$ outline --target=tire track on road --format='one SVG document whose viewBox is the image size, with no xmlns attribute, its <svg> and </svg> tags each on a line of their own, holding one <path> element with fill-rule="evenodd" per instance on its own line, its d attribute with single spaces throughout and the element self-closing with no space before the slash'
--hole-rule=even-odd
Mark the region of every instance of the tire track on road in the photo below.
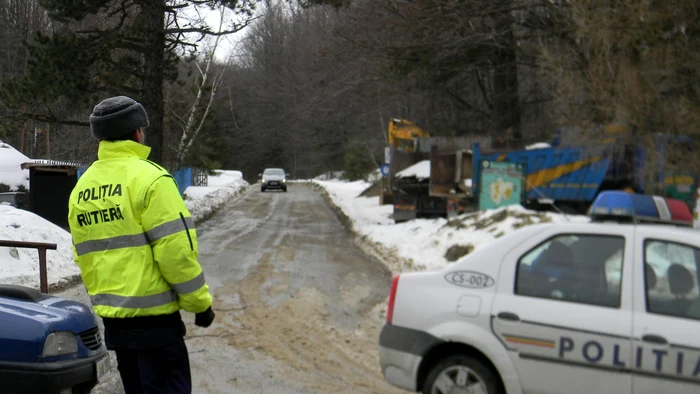
<svg viewBox="0 0 700 394">
<path fill-rule="evenodd" d="M 193 328 L 188 341 L 192 353 L 194 370 L 209 379 L 196 378 L 200 392 L 267 392 L 271 393 L 298 392 L 353 392 L 386 393 L 401 392 L 385 383 L 379 369 L 377 341 L 382 320 L 374 311 L 377 303 L 384 301 L 392 277 L 384 266 L 364 254 L 352 241 L 349 234 L 318 193 L 306 186 L 295 185 L 286 193 L 252 193 L 221 211 L 221 216 L 202 229 L 201 245 L 212 245 L 212 249 L 201 260 L 208 278 L 215 275 L 217 284 L 213 287 L 218 320 L 208 329 Z M 228 363 L 232 371 L 226 375 L 224 366 Z"/>
</svg>

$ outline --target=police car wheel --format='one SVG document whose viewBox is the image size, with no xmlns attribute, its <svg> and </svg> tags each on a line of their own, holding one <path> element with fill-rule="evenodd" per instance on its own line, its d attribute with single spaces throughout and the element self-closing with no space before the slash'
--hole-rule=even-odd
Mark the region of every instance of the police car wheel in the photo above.
<svg viewBox="0 0 700 394">
<path fill-rule="evenodd" d="M 504 394 L 503 390 L 501 390 L 498 377 L 492 370 L 482 362 L 476 359 L 465 356 L 458 355 L 448 357 L 443 360 L 433 367 L 429 373 L 423 386 L 423 394 L 459 394 L 463 393 L 476 394 Z"/>
</svg>

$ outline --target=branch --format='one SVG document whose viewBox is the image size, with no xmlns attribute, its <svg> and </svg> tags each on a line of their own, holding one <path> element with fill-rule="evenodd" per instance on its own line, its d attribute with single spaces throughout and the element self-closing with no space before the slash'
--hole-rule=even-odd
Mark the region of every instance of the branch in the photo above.
<svg viewBox="0 0 700 394">
<path fill-rule="evenodd" d="M 233 103 L 230 85 L 228 88 L 229 96 L 229 103 L 231 115 L 234 125 L 234 126 L 236 129 L 240 129 L 240 128 L 237 123 L 233 107 Z"/>
<path fill-rule="evenodd" d="M 124 42 L 113 47 L 115 49 L 124 49 L 133 50 L 133 51 L 142 53 L 146 51 L 147 49 L 146 47 L 137 43 L 130 42 L 126 41 L 122 41 Z"/>
<path fill-rule="evenodd" d="M 206 82 L 208 75 L 210 61 L 207 59 L 206 75 L 205 73 L 201 68 L 199 64 L 200 63 L 196 61 L 194 62 L 197 69 L 200 75 L 203 79 L 203 83 Z M 210 57 L 213 58 L 213 55 Z"/>
<path fill-rule="evenodd" d="M 175 13 L 180 9 L 188 8 L 190 5 L 186 3 L 182 3 L 184 4 L 174 5 L 168 5 L 164 7 L 164 11 L 167 12 L 171 13 Z"/>
<path fill-rule="evenodd" d="M 182 128 L 184 131 L 185 120 L 174 107 L 175 106 L 171 105 L 170 104 L 166 99 L 166 105 L 167 103 L 168 110 L 172 116 L 176 119 L 181 126 L 181 130 Z"/>
<path fill-rule="evenodd" d="M 185 154 L 190 150 L 196 137 L 199 133 L 203 127 L 210 111 L 215 95 L 222 78 L 223 74 L 223 69 L 215 80 L 212 86 L 210 93 L 210 97 L 203 115 L 196 130 L 195 130 L 186 147 Z M 182 158 L 184 159 L 184 155 Z"/>
<path fill-rule="evenodd" d="M 195 33 L 199 33 L 203 35 L 214 36 L 221 36 L 228 35 L 236 33 L 240 31 L 251 24 L 251 23 L 260 18 L 259 16 L 247 19 L 244 23 L 238 25 L 234 24 L 233 30 L 226 30 L 215 32 L 207 28 L 196 27 L 184 28 L 178 28 L 164 29 L 163 32 L 167 34 L 178 34 Z"/>
<path fill-rule="evenodd" d="M 129 86 L 120 84 L 118 85 L 111 85 L 112 89 L 114 89 L 132 96 L 139 96 L 143 94 L 143 90 Z M 103 89 L 101 90 L 105 90 L 107 89 Z"/>
<path fill-rule="evenodd" d="M 107 20 L 120 12 L 121 12 L 121 16 L 118 23 L 114 27 L 110 29 L 104 30 L 99 29 L 87 30 L 77 30 L 76 33 L 81 34 L 91 34 L 95 33 L 100 34 L 107 32 L 114 32 L 118 31 L 123 27 L 125 22 L 129 15 L 127 11 L 127 4 L 130 0 L 123 0 L 118 8 L 112 11 L 107 14 Z"/>
<path fill-rule="evenodd" d="M 126 67 L 119 63 L 109 58 L 103 58 L 102 61 L 113 66 L 116 69 L 127 74 L 139 79 L 143 78 L 143 74 L 140 73 L 133 69 Z"/>
<path fill-rule="evenodd" d="M 174 47 L 178 45 L 186 46 L 190 46 L 194 48 L 197 48 L 197 44 L 192 43 L 184 41 L 182 41 L 179 39 L 172 39 L 166 38 L 166 42 L 167 42 L 173 46 L 171 47 Z"/>
<path fill-rule="evenodd" d="M 459 95 L 447 88 L 446 91 L 450 97 L 452 97 L 456 102 L 464 107 L 474 111 L 479 114 L 488 118 L 491 114 L 475 106 Z"/>
<path fill-rule="evenodd" d="M 211 87 L 210 99 L 203 115 L 196 130 L 192 133 L 195 122 L 196 113 L 202 98 L 202 94 L 207 84 L 212 64 L 214 63 L 215 53 L 221 41 L 222 35 L 217 35 L 211 50 L 206 56 L 206 65 L 205 70 L 202 70 L 198 62 L 194 62 L 202 78 L 195 100 L 189 112 L 189 118 L 186 125 L 183 129 L 183 133 L 178 148 L 176 166 L 179 167 L 192 146 L 197 135 L 201 130 L 210 110 L 216 90 L 221 81 L 223 74 L 223 70 L 215 77 Z M 225 8 L 221 7 L 220 12 L 219 32 L 224 25 L 225 12 Z"/>
<path fill-rule="evenodd" d="M 36 121 L 63 125 L 72 126 L 88 127 L 90 126 L 89 122 L 81 121 L 66 120 L 62 120 L 52 116 L 32 114 L 26 114 L 26 117 Z"/>
<path fill-rule="evenodd" d="M 478 69 L 475 70 L 475 71 L 479 88 L 480 88 L 484 101 L 489 109 L 493 111 L 493 107 L 487 95 L 486 90 L 484 84 Z"/>
<path fill-rule="evenodd" d="M 217 36 L 221 36 L 236 33 L 242 29 L 229 30 L 217 32 L 214 32 L 207 28 L 197 28 L 193 27 L 191 28 L 169 29 L 164 29 L 165 34 L 174 34 L 195 33 L 199 33 L 205 35 Z"/>
</svg>

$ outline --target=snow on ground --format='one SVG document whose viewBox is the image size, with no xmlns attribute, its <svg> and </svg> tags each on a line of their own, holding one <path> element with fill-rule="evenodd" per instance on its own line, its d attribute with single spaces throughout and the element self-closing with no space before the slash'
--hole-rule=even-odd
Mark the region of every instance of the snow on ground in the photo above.
<svg viewBox="0 0 700 394">
<path fill-rule="evenodd" d="M 53 243 L 57 245 L 57 250 L 47 250 L 47 273 L 49 286 L 65 283 L 79 275 L 79 270 L 73 259 L 70 233 L 29 211 L 17 209 L 6 204 L 0 204 L 0 240 Z M 230 199 L 242 193 L 248 185 L 239 171 L 217 171 L 216 175 L 209 176 L 209 187 L 191 187 L 186 190 L 186 203 L 194 219 L 199 220 L 219 208 Z M 39 289 L 39 273 L 38 252 L 34 249 L 0 247 L 0 283 L 23 285 Z M 0 183 L 4 183 L 6 174 L 0 174 Z"/>
<path fill-rule="evenodd" d="M 336 172 L 331 172 L 322 174 L 313 179 L 321 180 L 325 180 L 340 179 L 344 176 L 344 171 L 334 171 Z"/>
<path fill-rule="evenodd" d="M 324 188 L 334 203 L 351 219 L 355 231 L 361 236 L 366 236 L 369 240 L 395 250 L 398 256 L 408 261 L 413 260 L 415 269 L 439 269 L 452 263 L 445 257 L 447 250 L 456 245 L 462 246 L 468 249 L 477 250 L 509 232 L 526 225 L 547 222 L 589 222 L 588 217 L 529 211 L 520 206 L 515 206 L 463 215 L 450 221 L 441 218 L 413 220 L 395 225 L 391 216 L 393 209 L 392 205 L 379 205 L 379 197 L 357 197 L 371 184 L 361 181 L 351 182 L 314 180 L 313 182 Z"/>
<path fill-rule="evenodd" d="M 4 240 L 47 243 L 57 244 L 57 250 L 47 250 L 47 273 L 49 286 L 55 285 L 79 274 L 79 270 L 73 259 L 70 234 L 61 228 L 33 213 L 0 203 L 0 239 Z M 23 285 L 39 289 L 39 261 L 37 249 L 0 247 L 0 283 Z"/>
<path fill-rule="evenodd" d="M 185 202 L 194 220 L 198 221 L 208 216 L 228 201 L 242 193 L 249 184 L 244 180 L 241 171 L 216 171 L 215 175 L 208 176 L 208 186 L 188 187 L 185 191 Z"/>
<path fill-rule="evenodd" d="M 368 175 L 365 180 L 368 182 L 373 183 L 378 181 L 382 179 L 382 177 L 380 169 L 376 169 L 369 174 Z"/>
<path fill-rule="evenodd" d="M 536 143 L 526 146 L 526 150 L 530 150 L 541 149 L 551 148 L 551 146 L 549 143 L 543 142 L 540 142 Z"/>
<path fill-rule="evenodd" d="M 401 178 L 414 176 L 419 179 L 426 179 L 430 177 L 430 160 L 423 160 L 397 173 L 395 177 Z"/>
<path fill-rule="evenodd" d="M 30 161 L 30 159 L 10 145 L 0 140 L 0 184 L 4 184 L 10 187 L 11 190 L 16 190 L 19 186 L 23 186 L 28 189 L 29 187 L 29 170 L 21 170 L 21 164 Z"/>
<path fill-rule="evenodd" d="M 57 245 L 57 250 L 47 250 L 47 272 L 49 285 L 56 285 L 79 274 L 78 268 L 73 261 L 70 234 L 61 228 L 33 213 L 15 208 L 6 203 L 0 205 L 0 240 L 49 243 Z M 8 247 L 0 247 L 0 283 L 19 284 L 39 288 L 39 257 L 37 249 Z M 29 171 L 21 169 L 21 164 L 31 160 L 10 145 L 0 141 L 0 183 L 8 186 L 15 191 L 20 185 L 29 188 Z"/>
</svg>

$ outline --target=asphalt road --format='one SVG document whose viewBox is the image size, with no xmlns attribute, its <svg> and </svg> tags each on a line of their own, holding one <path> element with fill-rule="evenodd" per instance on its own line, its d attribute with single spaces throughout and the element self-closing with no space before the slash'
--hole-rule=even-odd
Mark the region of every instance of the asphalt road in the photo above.
<svg viewBox="0 0 700 394">
<path fill-rule="evenodd" d="M 194 384 L 197 392 L 302 393 L 317 392 L 388 392 L 393 390 L 381 379 L 376 350 L 380 322 L 378 314 L 371 311 L 376 305 L 384 303 L 390 287 L 391 275 L 379 262 L 368 257 L 355 246 L 346 230 L 325 203 L 320 195 L 305 185 L 290 185 L 287 192 L 260 192 L 257 187 L 240 199 L 227 205 L 214 217 L 198 228 L 200 257 L 208 283 L 212 286 L 217 323 L 208 329 L 192 328 L 187 341 L 190 350 Z"/>
<path fill-rule="evenodd" d="M 215 216 L 198 227 L 200 261 L 214 296 L 215 323 L 206 329 L 193 326 L 194 315 L 183 313 L 188 329 L 187 339 L 195 393 L 389 393 L 398 391 L 384 382 L 379 369 L 377 354 L 377 340 L 383 317 L 377 310 L 385 303 L 391 280 L 390 273 L 377 261 L 361 252 L 353 243 L 350 236 L 319 194 L 308 186 L 291 184 L 286 192 L 260 192 L 258 188 L 222 207 Z M 98 387 L 97 393 L 121 393 L 117 376 Z"/>
</svg>

